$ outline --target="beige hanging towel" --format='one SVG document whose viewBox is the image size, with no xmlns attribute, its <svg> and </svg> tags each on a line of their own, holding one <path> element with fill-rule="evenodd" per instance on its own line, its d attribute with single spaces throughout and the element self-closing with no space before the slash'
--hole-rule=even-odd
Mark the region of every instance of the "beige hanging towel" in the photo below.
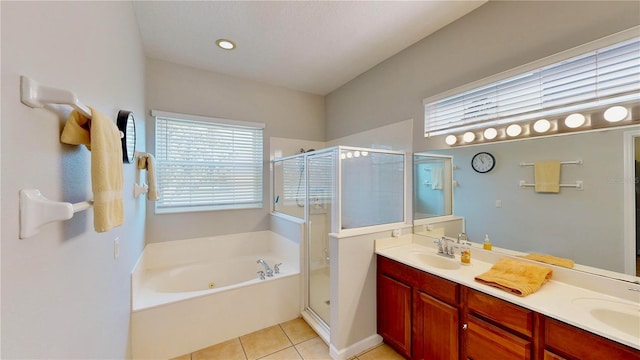
<svg viewBox="0 0 640 360">
<path fill-rule="evenodd" d="M 114 122 L 109 117 L 90 107 L 92 114 L 91 120 L 76 110 L 71 111 L 61 135 L 61 142 L 76 145 L 85 145 L 91 152 L 91 180 L 94 199 L 94 229 L 98 232 L 105 232 L 124 223 L 122 149 L 119 130 Z"/>
<path fill-rule="evenodd" d="M 158 201 L 159 197 L 156 185 L 155 166 L 155 160 L 152 154 L 144 153 L 138 157 L 138 169 L 146 169 L 147 175 L 147 185 L 148 183 L 147 199 L 151 201 Z"/>
<path fill-rule="evenodd" d="M 561 169 L 560 161 L 543 161 L 543 162 L 534 162 L 535 188 L 535 192 L 548 193 L 558 193 L 560 188 L 560 167 Z"/>
</svg>

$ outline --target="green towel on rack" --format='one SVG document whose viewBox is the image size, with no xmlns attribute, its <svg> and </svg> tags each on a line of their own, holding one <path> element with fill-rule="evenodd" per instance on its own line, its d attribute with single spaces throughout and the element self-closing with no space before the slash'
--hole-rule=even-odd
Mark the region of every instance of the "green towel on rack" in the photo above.
<svg viewBox="0 0 640 360">
<path fill-rule="evenodd" d="M 91 180 L 94 199 L 94 229 L 98 232 L 105 232 L 122 224 L 124 220 L 123 188 L 122 151 L 119 130 L 113 121 L 105 115 L 96 110 L 91 108 L 93 118 L 89 119 L 76 110 L 72 111 L 67 120 L 61 136 L 61 142 L 76 145 L 86 145 L 91 152 Z"/>
</svg>

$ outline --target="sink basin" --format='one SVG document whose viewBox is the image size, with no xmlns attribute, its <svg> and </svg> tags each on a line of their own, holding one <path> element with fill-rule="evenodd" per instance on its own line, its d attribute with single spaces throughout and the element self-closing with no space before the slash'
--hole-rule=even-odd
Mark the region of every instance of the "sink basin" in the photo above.
<svg viewBox="0 0 640 360">
<path fill-rule="evenodd" d="M 454 259 L 446 258 L 438 255 L 427 253 L 423 253 L 419 252 L 411 254 L 415 260 L 429 266 L 440 269 L 450 270 L 454 270 L 460 268 L 460 264 Z"/>
<path fill-rule="evenodd" d="M 573 299 L 573 303 L 588 311 L 595 319 L 611 327 L 635 337 L 640 337 L 640 305 L 636 305 L 604 299 L 586 298 Z"/>
</svg>

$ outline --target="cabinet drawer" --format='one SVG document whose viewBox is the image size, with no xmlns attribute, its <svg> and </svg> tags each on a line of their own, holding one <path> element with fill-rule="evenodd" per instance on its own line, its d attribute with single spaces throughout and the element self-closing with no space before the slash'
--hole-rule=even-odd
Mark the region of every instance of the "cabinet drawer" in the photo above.
<svg viewBox="0 0 640 360">
<path fill-rule="evenodd" d="M 459 303 L 459 289 L 460 285 L 456 283 L 422 271 L 417 271 L 416 278 L 416 286 L 417 290 L 424 292 L 448 304 L 457 306 Z"/>
<path fill-rule="evenodd" d="M 474 316 L 469 316 L 467 320 L 466 335 L 466 357 L 471 360 L 520 359 L 531 359 L 532 353 L 532 343 L 511 333 L 497 327 Z"/>
<path fill-rule="evenodd" d="M 554 353 L 559 354 L 568 359 L 593 360 L 611 359 L 622 360 L 631 359 L 636 360 L 640 359 L 640 351 L 589 332 L 564 323 L 547 317 L 545 318 L 544 335 L 545 347 Z"/>
<path fill-rule="evenodd" d="M 413 287 L 451 305 L 459 305 L 459 289 L 460 285 L 456 283 L 422 271 L 380 255 L 378 255 L 377 260 L 378 272 L 400 281 Z"/>
<path fill-rule="evenodd" d="M 529 338 L 532 336 L 533 312 L 524 308 L 474 290 L 468 288 L 466 296 L 466 300 L 468 305 L 468 312 L 479 315 Z"/>
</svg>

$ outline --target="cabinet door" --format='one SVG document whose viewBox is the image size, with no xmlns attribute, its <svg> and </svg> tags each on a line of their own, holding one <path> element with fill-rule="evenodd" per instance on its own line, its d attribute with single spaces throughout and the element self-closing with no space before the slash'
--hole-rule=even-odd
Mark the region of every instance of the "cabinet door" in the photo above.
<svg viewBox="0 0 640 360">
<path fill-rule="evenodd" d="M 378 332 L 389 345 L 404 356 L 411 357 L 411 296 L 412 290 L 410 286 L 395 280 L 383 274 L 379 274 L 377 282 L 377 324 Z"/>
<path fill-rule="evenodd" d="M 532 348 L 532 344 L 528 341 L 508 332 L 475 317 L 471 315 L 467 319 L 465 348 L 467 358 L 474 360 L 494 360 L 499 359 L 503 360 L 520 359 L 531 359 Z"/>
<path fill-rule="evenodd" d="M 416 347 L 414 352 L 417 358 L 432 360 L 457 360 L 459 356 L 459 310 L 455 307 L 447 304 L 425 293 L 418 291 L 417 295 L 416 318 L 414 318 L 416 325 L 415 343 Z"/>
</svg>

